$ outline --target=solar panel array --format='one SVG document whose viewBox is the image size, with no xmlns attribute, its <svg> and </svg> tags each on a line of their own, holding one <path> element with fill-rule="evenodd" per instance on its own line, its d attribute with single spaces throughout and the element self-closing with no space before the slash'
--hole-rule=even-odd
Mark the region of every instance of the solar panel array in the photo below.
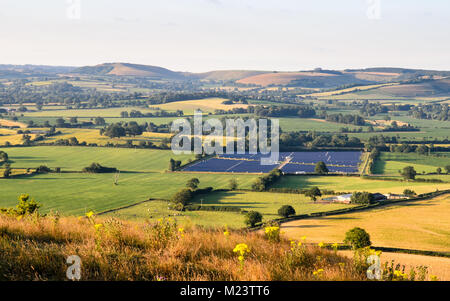
<svg viewBox="0 0 450 301">
<path fill-rule="evenodd" d="M 286 173 L 310 173 L 314 172 L 316 162 L 322 161 L 326 164 L 330 172 L 350 173 L 354 173 L 358 172 L 358 164 L 360 160 L 361 152 L 353 151 L 346 152 L 332 151 L 327 152 L 281 152 L 279 155 L 279 163 L 271 165 L 261 165 L 261 158 L 268 155 L 256 154 L 224 154 L 217 157 L 197 162 L 185 168 L 184 171 L 201 172 L 213 172 L 266 173 L 277 167 L 289 157 L 288 163 L 283 166 L 281 170 Z"/>
</svg>

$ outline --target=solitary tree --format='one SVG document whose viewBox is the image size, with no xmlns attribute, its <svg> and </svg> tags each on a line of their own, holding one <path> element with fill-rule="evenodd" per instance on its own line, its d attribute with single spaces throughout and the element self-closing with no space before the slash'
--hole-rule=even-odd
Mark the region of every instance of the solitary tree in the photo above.
<svg viewBox="0 0 450 301">
<path fill-rule="evenodd" d="M 172 198 L 171 200 L 172 202 L 181 204 L 183 206 L 187 204 L 191 199 L 192 197 L 192 193 L 190 189 L 184 188 L 176 193 Z"/>
<path fill-rule="evenodd" d="M 6 152 L 2 151 L 0 151 L 0 162 L 7 162 L 8 160 L 8 154 Z"/>
<path fill-rule="evenodd" d="M 412 190 L 408 189 L 407 189 L 406 188 L 403 192 L 404 195 L 409 196 L 413 196 L 417 194 Z"/>
<path fill-rule="evenodd" d="M 321 174 L 325 174 L 329 172 L 329 171 L 326 165 L 323 161 L 320 161 L 316 163 L 315 169 L 315 173 Z"/>
<path fill-rule="evenodd" d="M 278 211 L 278 215 L 279 215 L 286 218 L 287 217 L 291 215 L 295 215 L 295 210 L 292 206 L 288 205 L 283 205 Z"/>
<path fill-rule="evenodd" d="M 192 189 L 193 190 L 197 189 L 200 182 L 198 178 L 192 178 L 189 180 L 188 181 L 186 185 L 187 187 Z"/>
<path fill-rule="evenodd" d="M 320 189 L 317 187 L 313 187 L 306 191 L 305 196 L 310 197 L 312 201 L 316 202 L 317 197 L 322 195 Z"/>
<path fill-rule="evenodd" d="M 401 174 L 405 179 L 410 180 L 414 180 L 417 173 L 414 168 L 415 167 L 409 166 L 406 167 L 402 169 Z"/>
<path fill-rule="evenodd" d="M 234 178 L 232 179 L 230 179 L 229 184 L 230 191 L 231 190 L 236 190 L 238 188 L 238 184 L 236 179 Z"/>
<path fill-rule="evenodd" d="M 366 247 L 371 245 L 370 239 L 370 235 L 363 229 L 358 227 L 356 227 L 346 232 L 345 238 L 344 242 L 351 245 L 353 249 L 357 249 Z"/>
<path fill-rule="evenodd" d="M 436 171 L 438 173 L 436 174 L 441 174 L 442 172 L 442 171 L 441 167 L 438 167 Z"/>
<path fill-rule="evenodd" d="M 169 169 L 170 171 L 174 171 L 175 169 L 175 161 L 172 157 L 169 162 Z"/>
<path fill-rule="evenodd" d="M 245 224 L 251 227 L 253 227 L 258 223 L 262 221 L 262 216 L 259 212 L 255 211 L 250 211 L 246 214 L 245 219 Z"/>
<path fill-rule="evenodd" d="M 11 173 L 11 167 L 9 163 L 6 163 L 4 167 L 5 168 L 3 172 L 3 177 L 5 178 L 9 178 Z"/>
</svg>

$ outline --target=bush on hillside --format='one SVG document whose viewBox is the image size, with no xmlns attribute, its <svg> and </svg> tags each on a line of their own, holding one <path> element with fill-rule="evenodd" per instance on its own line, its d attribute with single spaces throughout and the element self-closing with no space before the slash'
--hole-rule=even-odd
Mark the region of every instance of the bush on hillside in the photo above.
<svg viewBox="0 0 450 301">
<path fill-rule="evenodd" d="M 278 215 L 279 215 L 286 218 L 287 217 L 289 217 L 291 215 L 295 215 L 296 213 L 295 209 L 292 206 L 288 205 L 283 205 L 278 211 Z"/>
<path fill-rule="evenodd" d="M 352 246 L 353 249 L 358 249 L 370 246 L 371 245 L 370 236 L 364 229 L 357 227 L 356 227 L 346 232 L 346 233 L 344 242 Z"/>
</svg>

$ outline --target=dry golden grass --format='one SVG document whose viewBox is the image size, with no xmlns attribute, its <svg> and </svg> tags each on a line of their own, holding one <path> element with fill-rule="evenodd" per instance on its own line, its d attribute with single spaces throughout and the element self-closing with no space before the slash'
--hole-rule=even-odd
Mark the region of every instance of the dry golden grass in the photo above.
<svg viewBox="0 0 450 301">
<path fill-rule="evenodd" d="M 323 92 L 314 93 L 310 94 L 311 96 L 318 97 L 322 97 L 335 95 L 343 93 L 348 93 L 356 91 L 360 91 L 373 89 L 385 86 L 398 85 L 398 83 L 388 83 L 386 84 L 379 84 L 373 85 L 359 86 L 348 88 L 338 90 Z"/>
<path fill-rule="evenodd" d="M 213 230 L 204 230 L 197 228 L 186 228 L 183 235 L 176 226 L 164 235 L 149 224 L 125 222 L 117 220 L 96 218 L 92 224 L 85 218 L 59 218 L 55 216 L 39 217 L 30 216 L 19 220 L 5 215 L 0 215 L 0 280 L 64 280 L 67 267 L 66 258 L 71 255 L 78 255 L 82 262 L 81 272 L 82 280 L 154 280 L 161 278 L 168 280 L 359 280 L 365 280 L 364 273 L 356 272 L 351 260 L 332 251 L 314 247 L 305 247 L 303 255 L 291 257 L 290 243 L 284 240 L 280 242 L 270 242 L 257 233 L 233 232 L 228 236 L 223 235 L 223 229 Z M 242 269 L 236 253 L 232 251 L 238 243 L 246 243 L 251 251 L 246 254 Z M 324 269 L 322 277 L 314 276 L 313 272 L 318 269 Z M 344 263 L 346 268 L 342 270 L 338 263 Z M 96 231 L 94 224 L 103 224 Z"/>
<path fill-rule="evenodd" d="M 446 194 L 429 200 L 407 202 L 386 206 L 376 209 L 333 216 L 301 220 L 284 223 L 282 227 L 288 237 L 295 239 L 305 235 L 313 242 L 342 242 L 345 236 L 346 231 L 355 227 L 364 228 L 371 236 L 372 243 L 376 246 L 423 250 L 448 252 L 450 248 L 450 195 Z"/>
<path fill-rule="evenodd" d="M 0 119 L 0 126 L 10 127 L 13 126 L 17 126 L 21 128 L 26 128 L 27 126 L 26 124 L 9 120 L 5 119 Z"/>
<path fill-rule="evenodd" d="M 232 104 L 228 105 L 221 103 L 227 99 L 221 98 L 209 98 L 205 99 L 201 99 L 181 101 L 171 102 L 163 104 L 158 105 L 150 106 L 150 108 L 155 108 L 157 107 L 163 110 L 174 111 L 178 110 L 182 110 L 190 114 L 192 114 L 194 110 L 199 109 L 205 112 L 213 112 L 218 109 L 225 110 L 230 110 L 236 108 L 246 108 L 249 106 L 246 104 Z"/>
<path fill-rule="evenodd" d="M 23 135 L 24 134 L 14 134 L 10 135 L 0 136 L 0 146 L 6 144 L 6 142 L 8 142 L 12 145 L 22 145 L 23 143 L 23 139 L 22 141 Z M 26 134 L 29 135 L 33 140 L 36 136 L 36 134 Z"/>
<path fill-rule="evenodd" d="M 401 253 L 383 252 L 380 256 L 381 263 L 382 267 L 386 263 L 390 264 L 393 259 L 395 264 L 400 263 L 405 266 L 407 273 L 413 268 L 415 269 L 419 266 L 426 266 L 430 275 L 434 275 L 438 277 L 439 280 L 446 281 L 450 281 L 450 258 L 429 256 L 410 254 Z M 339 254 L 346 256 L 353 259 L 353 251 L 339 251 Z"/>
<path fill-rule="evenodd" d="M 335 76 L 334 74 L 313 72 L 279 72 L 275 73 L 266 73 L 252 76 L 241 79 L 236 82 L 246 84 L 254 84 L 263 86 L 272 85 L 270 84 L 280 85 L 287 84 L 294 80 L 305 78 L 320 76 L 327 77 L 331 76 Z"/>
</svg>

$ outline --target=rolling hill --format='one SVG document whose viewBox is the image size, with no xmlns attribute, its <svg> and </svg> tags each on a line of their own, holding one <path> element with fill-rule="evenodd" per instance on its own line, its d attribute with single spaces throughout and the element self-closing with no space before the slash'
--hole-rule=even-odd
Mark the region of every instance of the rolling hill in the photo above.
<svg viewBox="0 0 450 301">
<path fill-rule="evenodd" d="M 76 67 L 25 65 L 0 65 L 0 78 L 20 78 L 39 75 L 49 75 L 54 76 L 60 74 L 66 75 L 97 76 L 129 76 L 168 80 L 196 80 L 220 82 L 235 82 L 239 84 L 264 87 L 271 86 L 285 86 L 307 88 L 333 89 L 338 87 L 360 85 L 370 85 L 390 83 L 401 83 L 401 85 L 380 87 L 379 91 L 389 95 L 424 96 L 444 94 L 449 92 L 449 85 L 450 71 L 440 71 L 383 67 L 359 69 L 329 70 L 318 68 L 312 70 L 288 72 L 284 71 L 240 70 L 218 70 L 200 73 L 182 72 L 173 71 L 163 67 L 126 63 L 106 63 L 93 66 Z"/>
<path fill-rule="evenodd" d="M 143 65 L 124 63 L 107 63 L 94 66 L 88 66 L 77 68 L 71 72 L 74 73 L 84 75 L 106 75 L 125 76 L 148 77 L 156 78 L 173 79 L 183 79 L 186 77 L 180 72 L 175 72 L 168 69 L 156 66 Z"/>
</svg>

